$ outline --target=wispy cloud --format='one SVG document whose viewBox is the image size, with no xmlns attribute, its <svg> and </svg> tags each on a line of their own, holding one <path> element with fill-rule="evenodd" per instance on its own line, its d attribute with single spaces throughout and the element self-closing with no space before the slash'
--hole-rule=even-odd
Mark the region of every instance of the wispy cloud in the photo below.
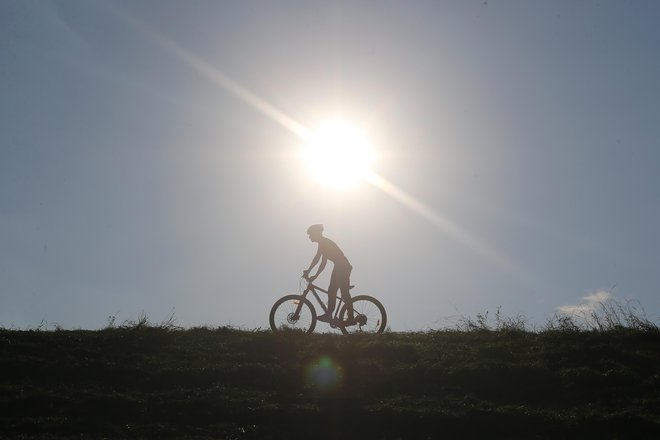
<svg viewBox="0 0 660 440">
<path fill-rule="evenodd" d="M 572 315 L 584 316 L 596 310 L 604 303 L 613 298 L 612 294 L 608 291 L 602 289 L 593 292 L 581 298 L 581 302 L 576 304 L 559 306 L 557 310 L 562 313 Z"/>
</svg>

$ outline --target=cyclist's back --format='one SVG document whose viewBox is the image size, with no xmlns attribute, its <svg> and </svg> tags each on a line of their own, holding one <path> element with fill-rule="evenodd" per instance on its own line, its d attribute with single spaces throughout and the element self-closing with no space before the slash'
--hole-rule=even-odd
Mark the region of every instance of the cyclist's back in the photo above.
<svg viewBox="0 0 660 440">
<path fill-rule="evenodd" d="M 347 258 L 339 247 L 335 242 L 330 239 L 326 237 L 320 237 L 318 241 L 319 248 L 319 252 L 323 255 L 328 259 L 333 262 L 335 266 L 341 266 L 346 267 L 351 266 Z"/>
</svg>

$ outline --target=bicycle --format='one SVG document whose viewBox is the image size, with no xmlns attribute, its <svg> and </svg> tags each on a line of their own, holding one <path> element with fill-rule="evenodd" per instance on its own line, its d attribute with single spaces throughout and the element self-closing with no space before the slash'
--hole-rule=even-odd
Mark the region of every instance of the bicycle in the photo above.
<svg viewBox="0 0 660 440">
<path fill-rule="evenodd" d="M 302 279 L 308 283 L 305 289 L 298 295 L 293 294 L 285 296 L 276 301 L 271 309 L 269 317 L 271 329 L 275 331 L 289 329 L 300 330 L 306 333 L 313 333 L 317 322 L 317 313 L 315 307 L 307 297 L 310 291 L 325 314 L 328 310 L 327 304 L 322 301 L 319 295 L 318 291 L 328 294 L 327 290 L 315 285 L 307 277 L 301 277 L 301 291 L 302 289 Z M 351 298 L 354 311 L 355 321 L 351 323 L 347 322 L 347 316 L 348 304 L 338 295 L 337 300 L 337 305 L 332 319 L 329 323 L 331 327 L 340 329 L 343 334 L 358 333 L 383 333 L 387 322 L 387 315 L 384 307 L 377 299 L 367 295 L 359 295 Z M 350 285 L 349 289 L 355 287 Z"/>
</svg>

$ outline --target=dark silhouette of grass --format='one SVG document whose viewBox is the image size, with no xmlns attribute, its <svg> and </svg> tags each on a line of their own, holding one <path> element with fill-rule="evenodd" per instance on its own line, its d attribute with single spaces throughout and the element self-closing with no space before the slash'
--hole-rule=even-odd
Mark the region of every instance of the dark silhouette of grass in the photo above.
<svg viewBox="0 0 660 440">
<path fill-rule="evenodd" d="M 521 319 L 473 320 L 462 329 L 376 335 L 307 335 L 294 332 L 246 331 L 226 327 L 179 329 L 172 319 L 154 326 L 143 315 L 137 320 L 97 331 L 75 330 L 35 331 L 0 330 L 0 438 L 131 438 L 250 439 L 301 438 L 343 439 L 522 438 L 660 438 L 660 330 L 647 321 L 644 325 L 581 326 L 558 317 L 541 331 L 526 331 Z"/>
</svg>

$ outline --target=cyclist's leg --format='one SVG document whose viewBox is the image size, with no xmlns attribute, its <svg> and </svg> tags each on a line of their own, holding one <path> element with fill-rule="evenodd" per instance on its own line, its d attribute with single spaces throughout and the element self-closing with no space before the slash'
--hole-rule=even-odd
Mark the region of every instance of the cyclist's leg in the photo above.
<svg viewBox="0 0 660 440">
<path fill-rule="evenodd" d="M 331 276 L 330 284 L 328 288 L 328 314 L 332 315 L 334 312 L 336 304 L 337 292 L 341 286 L 341 282 L 340 271 L 335 264 Z"/>
<path fill-rule="evenodd" d="M 339 290 L 339 285 L 336 280 L 335 270 L 333 270 L 330 279 L 330 284 L 328 287 L 328 315 L 333 315 L 335 311 L 335 307 L 337 304 L 337 290 Z"/>
<path fill-rule="evenodd" d="M 350 322 L 354 320 L 354 311 L 353 306 L 351 300 L 350 291 L 350 275 L 352 270 L 352 266 L 349 266 L 340 271 L 340 276 L 338 282 L 341 293 L 342 299 L 347 306 L 347 318 Z"/>
</svg>

